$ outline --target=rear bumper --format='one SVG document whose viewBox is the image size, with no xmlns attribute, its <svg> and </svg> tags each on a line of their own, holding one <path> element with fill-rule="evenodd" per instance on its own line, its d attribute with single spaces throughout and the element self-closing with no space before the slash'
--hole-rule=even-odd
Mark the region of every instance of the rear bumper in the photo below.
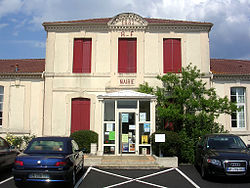
<svg viewBox="0 0 250 188">
<path fill-rule="evenodd" d="M 41 182 L 69 182 L 71 179 L 72 170 L 68 169 L 70 170 L 54 171 L 48 171 L 30 170 L 22 170 L 12 169 L 12 175 L 14 176 L 14 180 L 16 181 L 20 181 Z M 32 173 L 41 173 L 48 174 L 49 178 L 29 178 L 29 174 L 31 174 Z"/>
</svg>

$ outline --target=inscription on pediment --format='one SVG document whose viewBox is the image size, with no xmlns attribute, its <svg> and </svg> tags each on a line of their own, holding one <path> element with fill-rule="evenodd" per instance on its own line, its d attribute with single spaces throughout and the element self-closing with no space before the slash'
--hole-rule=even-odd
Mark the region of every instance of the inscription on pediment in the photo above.
<svg viewBox="0 0 250 188">
<path fill-rule="evenodd" d="M 148 25 L 147 21 L 140 16 L 136 14 L 132 13 L 124 13 L 116 16 L 108 22 L 109 27 L 114 28 L 133 28 L 144 28 Z"/>
</svg>

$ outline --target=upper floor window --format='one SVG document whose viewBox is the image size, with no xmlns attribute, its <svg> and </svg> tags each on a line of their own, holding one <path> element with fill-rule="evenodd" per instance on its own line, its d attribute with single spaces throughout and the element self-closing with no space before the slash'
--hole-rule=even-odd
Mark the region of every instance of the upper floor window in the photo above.
<svg viewBox="0 0 250 188">
<path fill-rule="evenodd" d="M 136 73 L 137 71 L 137 40 L 134 38 L 120 38 L 118 42 L 118 73 Z"/>
<path fill-rule="evenodd" d="M 169 39 L 163 39 L 163 71 L 164 73 L 171 72 L 176 73 L 181 72 L 181 66 L 182 68 L 181 59 L 181 40 L 179 39 L 173 39 L 167 38 Z"/>
<path fill-rule="evenodd" d="M 234 112 L 231 116 L 231 124 L 232 128 L 245 128 L 246 126 L 246 107 L 245 88 L 241 87 L 234 87 L 232 88 L 231 89 L 231 101 L 236 103 L 237 107 L 240 108 L 240 111 L 238 111 Z"/>
<path fill-rule="evenodd" d="M 92 43 L 92 39 L 86 38 L 82 38 L 80 39 L 74 39 L 73 64 L 73 73 L 91 73 L 91 61 Z"/>
<path fill-rule="evenodd" d="M 2 86 L 0 86 L 0 128 L 2 125 L 3 111 L 3 105 L 4 91 L 4 87 Z"/>
</svg>

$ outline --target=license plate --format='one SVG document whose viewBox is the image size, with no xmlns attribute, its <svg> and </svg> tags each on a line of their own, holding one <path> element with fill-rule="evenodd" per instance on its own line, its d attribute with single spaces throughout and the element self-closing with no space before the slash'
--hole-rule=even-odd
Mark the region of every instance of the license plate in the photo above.
<svg viewBox="0 0 250 188">
<path fill-rule="evenodd" d="M 227 172 L 245 172 L 246 170 L 246 168 L 244 167 L 228 167 L 227 170 Z"/>
<path fill-rule="evenodd" d="M 49 178 L 49 175 L 48 174 L 40 173 L 31 173 L 31 175 L 30 173 L 28 177 L 30 178 L 39 179 L 37 178 L 41 179 L 45 179 Z"/>
</svg>

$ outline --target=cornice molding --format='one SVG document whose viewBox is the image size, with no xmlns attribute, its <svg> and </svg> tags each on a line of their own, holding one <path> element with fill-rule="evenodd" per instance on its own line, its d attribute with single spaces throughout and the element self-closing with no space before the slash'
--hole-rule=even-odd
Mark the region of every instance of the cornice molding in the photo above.
<svg viewBox="0 0 250 188">
<path fill-rule="evenodd" d="M 230 81 L 235 80 L 250 81 L 250 75 L 235 74 L 233 75 L 227 74 L 229 75 L 214 74 L 213 75 L 212 81 L 213 80 L 217 80 L 221 81 L 219 80 L 228 81 L 226 80 Z"/>
<path fill-rule="evenodd" d="M 4 78 L 2 79 L 9 78 L 27 78 L 31 79 L 29 78 L 36 79 L 43 79 L 43 73 L 0 73 L 0 78 Z"/>
<path fill-rule="evenodd" d="M 193 26 L 185 25 L 178 25 L 174 26 L 170 25 L 169 26 L 163 25 L 150 25 L 147 27 L 147 31 L 151 31 L 166 32 L 174 31 L 175 32 L 209 32 L 210 30 L 210 26 L 201 26 L 191 25 Z"/>
<path fill-rule="evenodd" d="M 108 33 L 109 29 L 108 26 L 105 24 L 99 25 L 101 24 L 95 25 L 91 24 L 82 24 L 83 23 L 79 24 L 72 25 L 72 24 L 55 25 L 46 25 L 44 26 L 46 31 L 51 32 L 74 32 L 78 31 L 79 32 L 84 30 L 87 31 L 107 31 Z"/>
<path fill-rule="evenodd" d="M 195 23 L 190 25 L 190 23 L 187 24 L 183 23 L 167 23 L 169 24 L 163 23 L 148 23 L 146 19 L 145 19 L 139 15 L 132 13 L 121 13 L 123 14 L 119 14 L 111 19 L 108 23 L 88 23 L 90 22 L 82 23 L 49 23 L 43 24 L 44 27 L 46 31 L 51 32 L 79 32 L 84 30 L 85 31 L 103 31 L 107 32 L 118 31 L 142 31 L 147 32 L 154 31 L 171 32 L 169 31 L 178 32 L 209 32 L 211 28 L 211 24 L 203 25 L 195 24 Z"/>
<path fill-rule="evenodd" d="M 51 32 L 74 32 L 78 31 L 79 32 L 84 30 L 87 31 L 103 31 L 107 32 L 114 31 L 140 31 L 151 32 L 149 31 L 168 32 L 172 31 L 175 32 L 209 32 L 211 27 L 207 26 L 198 26 L 192 25 L 194 26 L 184 25 L 174 26 L 168 25 L 170 26 L 162 25 L 158 25 L 138 26 L 109 26 L 105 24 L 99 25 L 74 25 L 68 24 L 70 25 L 48 25 L 44 26 L 46 31 Z"/>
</svg>

